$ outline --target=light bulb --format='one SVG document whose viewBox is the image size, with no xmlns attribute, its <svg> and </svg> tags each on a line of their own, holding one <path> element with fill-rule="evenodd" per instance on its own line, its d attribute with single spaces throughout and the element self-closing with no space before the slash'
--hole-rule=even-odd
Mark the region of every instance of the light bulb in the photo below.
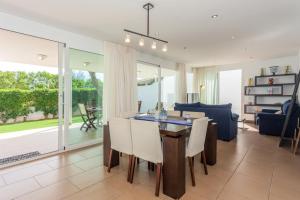
<svg viewBox="0 0 300 200">
<path fill-rule="evenodd" d="M 139 42 L 139 46 L 144 46 L 144 39 L 142 37 Z"/>
<path fill-rule="evenodd" d="M 151 47 L 152 49 L 156 49 L 156 42 L 154 40 Z"/>
<path fill-rule="evenodd" d="M 165 44 L 162 49 L 163 52 L 167 52 L 168 48 L 167 50 L 167 45 Z"/>
<path fill-rule="evenodd" d="M 125 38 L 125 43 L 130 43 L 130 35 L 128 33 Z"/>
</svg>

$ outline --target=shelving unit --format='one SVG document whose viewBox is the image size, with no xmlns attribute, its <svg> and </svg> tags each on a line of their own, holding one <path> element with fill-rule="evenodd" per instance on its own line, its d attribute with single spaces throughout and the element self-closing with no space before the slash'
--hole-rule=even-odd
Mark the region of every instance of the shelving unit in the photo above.
<svg viewBox="0 0 300 200">
<path fill-rule="evenodd" d="M 263 108 L 281 109 L 283 102 L 288 99 L 292 97 L 292 92 L 296 82 L 296 73 L 292 73 L 288 74 L 277 74 L 273 75 L 255 76 L 255 86 L 244 86 L 244 96 L 253 96 L 255 101 L 251 104 L 249 103 L 244 105 L 244 114 L 255 114 Z M 269 78 L 273 78 L 275 84 L 268 84 Z M 278 102 L 274 103 L 275 97 Z M 267 103 L 268 100 L 273 102 Z M 261 100 L 264 99 L 264 101 Z"/>
</svg>

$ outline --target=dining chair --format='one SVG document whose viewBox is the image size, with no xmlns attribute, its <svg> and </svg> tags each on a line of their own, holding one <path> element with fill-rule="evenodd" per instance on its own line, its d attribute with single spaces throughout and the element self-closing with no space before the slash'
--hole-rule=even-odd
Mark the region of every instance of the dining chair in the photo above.
<svg viewBox="0 0 300 200">
<path fill-rule="evenodd" d="M 82 120 L 83 120 L 83 123 L 80 129 L 81 131 L 83 127 L 84 128 L 86 129 L 85 132 L 87 132 L 89 128 L 90 128 L 94 127 L 93 128 L 97 129 L 94 123 L 97 118 L 97 117 L 92 114 L 88 113 L 86 108 L 84 104 L 79 103 L 78 105 Z"/>
<path fill-rule="evenodd" d="M 186 149 L 186 156 L 188 159 L 189 165 L 192 181 L 192 185 L 195 186 L 194 164 L 194 158 L 197 154 L 201 153 L 202 161 L 204 166 L 204 170 L 206 175 L 208 174 L 206 162 L 206 159 L 204 151 L 204 147 L 207 129 L 208 123 L 208 118 L 206 117 L 202 117 L 202 118 L 193 120 L 193 123 L 191 132 Z"/>
<path fill-rule="evenodd" d="M 180 111 L 168 110 L 167 113 L 168 116 L 173 117 L 180 117 L 180 113 L 181 115 Z"/>
<path fill-rule="evenodd" d="M 156 183 L 155 196 L 159 196 L 160 183 L 162 167 L 163 160 L 163 156 L 161 140 L 159 129 L 159 125 L 157 122 L 153 122 L 138 120 L 133 120 L 132 118 L 131 123 L 132 139 L 134 160 L 133 158 L 131 177 L 131 184 L 133 181 L 136 158 L 140 158 L 146 161 L 156 164 Z"/>
<path fill-rule="evenodd" d="M 109 122 L 109 126 L 111 145 L 110 153 L 109 155 L 108 172 L 110 172 L 111 168 L 111 163 L 113 150 L 115 150 L 121 153 L 125 153 L 125 154 L 129 155 L 129 164 L 128 168 L 127 181 L 130 181 L 131 173 L 131 169 L 133 158 L 132 138 L 130 121 L 129 119 L 119 118 L 112 118 Z"/>
<path fill-rule="evenodd" d="M 205 117 L 205 113 L 203 112 L 193 112 L 183 111 L 182 117 L 186 117 L 189 116 L 189 118 L 200 118 Z"/>
</svg>

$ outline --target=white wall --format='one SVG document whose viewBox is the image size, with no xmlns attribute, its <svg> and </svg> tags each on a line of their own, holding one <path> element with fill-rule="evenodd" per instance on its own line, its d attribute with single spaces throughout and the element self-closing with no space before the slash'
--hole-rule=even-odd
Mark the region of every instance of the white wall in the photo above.
<svg viewBox="0 0 300 200">
<path fill-rule="evenodd" d="M 235 64 L 229 65 L 225 65 L 217 66 L 218 70 L 219 71 L 237 69 L 242 69 L 242 89 L 241 87 L 242 93 L 242 106 L 250 100 L 252 100 L 248 98 L 254 98 L 252 97 L 244 96 L 244 86 L 248 85 L 248 79 L 250 78 L 254 78 L 254 76 L 260 75 L 260 69 L 262 68 L 266 68 L 266 73 L 270 73 L 268 67 L 273 66 L 281 66 L 280 70 L 283 70 L 282 66 L 291 65 L 292 67 L 292 71 L 296 73 L 298 73 L 299 68 L 300 54 L 299 52 L 299 55 L 283 57 L 265 60 L 261 60 L 244 63 Z M 242 117 L 244 117 L 249 120 L 253 120 L 253 115 L 249 115 L 243 114 L 243 107 L 242 110 Z"/>
</svg>

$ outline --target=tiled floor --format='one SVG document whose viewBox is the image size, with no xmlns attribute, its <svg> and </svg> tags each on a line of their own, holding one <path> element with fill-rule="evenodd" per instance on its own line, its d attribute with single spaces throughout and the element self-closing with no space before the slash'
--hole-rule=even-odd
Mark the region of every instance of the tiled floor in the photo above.
<svg viewBox="0 0 300 200">
<path fill-rule="evenodd" d="M 76 200 L 96 200 L 163 199 L 170 199 L 162 193 L 162 188 L 159 198 L 154 196 L 154 191 L 155 179 L 154 172 L 148 171 L 145 161 L 138 166 L 135 175 L 134 182 L 132 185 L 126 182 L 126 173 L 128 161 L 126 156 L 122 157 L 120 166 L 112 169 L 111 173 L 107 173 L 105 168 L 102 163 L 102 145 L 89 148 L 51 157 L 6 169 L 0 170 L 0 200 L 4 199 L 53 200 L 59 199 Z M 287 149 L 277 148 L 278 138 L 259 135 L 253 128 L 247 131 L 240 131 L 237 140 L 230 142 L 226 142 L 218 141 L 218 163 L 214 166 L 209 166 L 209 175 L 204 175 L 202 165 L 198 162 L 196 162 L 195 170 L 196 176 L 196 187 L 192 187 L 190 177 L 187 170 L 186 194 L 181 199 L 210 200 L 216 199 L 223 200 L 298 200 L 300 195 L 300 155 L 294 156 Z M 199 162 L 199 157 L 195 160 Z"/>
</svg>

